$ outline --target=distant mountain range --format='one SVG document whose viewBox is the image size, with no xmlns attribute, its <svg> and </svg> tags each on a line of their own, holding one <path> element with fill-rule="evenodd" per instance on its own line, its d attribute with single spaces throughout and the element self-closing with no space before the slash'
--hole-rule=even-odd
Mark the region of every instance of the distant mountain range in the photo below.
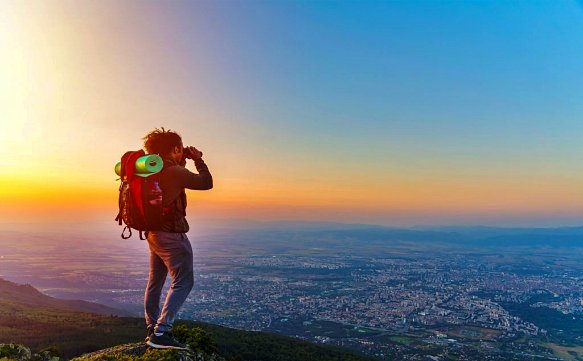
<svg viewBox="0 0 583 361">
<path fill-rule="evenodd" d="M 438 242 L 481 246 L 486 247 L 523 246 L 578 247 L 583 247 L 583 227 L 555 228 L 502 228 L 480 227 L 434 227 L 407 229 L 383 228 L 372 227 L 365 228 L 313 231 L 320 233 L 320 236 L 350 237 L 354 239 L 369 241 L 389 241 Z"/>
<path fill-rule="evenodd" d="M 477 225 L 462 226 L 458 225 L 418 225 L 409 227 L 391 226 L 375 224 L 305 221 L 257 221 L 241 219 L 231 219 L 233 220 L 211 221 L 206 221 L 197 226 L 202 227 L 206 227 L 215 231 L 258 230 L 282 230 L 289 231 L 328 230 L 388 230 L 413 231 L 450 232 L 464 234 L 482 234 L 482 235 L 494 233 L 498 234 L 503 233 L 535 233 L 558 234 L 574 234 L 583 235 L 583 226 L 545 227 L 504 227 Z"/>
<path fill-rule="evenodd" d="M 240 230 L 237 235 L 247 234 L 251 235 L 256 234 L 264 237 L 278 235 L 286 236 L 294 233 L 299 243 L 307 240 L 313 246 L 340 242 L 345 246 L 357 246 L 363 243 L 384 243 L 396 241 L 409 242 L 438 242 L 446 244 L 486 247 L 542 246 L 557 247 L 583 247 L 583 227 L 533 228 L 504 228 L 480 226 L 463 227 L 459 226 L 419 226 L 408 228 L 398 228 L 361 224 L 307 223 L 268 223 L 259 228 Z"/>
<path fill-rule="evenodd" d="M 89 302 L 81 300 L 69 300 L 54 298 L 42 293 L 29 284 L 24 285 L 20 285 L 0 278 L 0 300 L 21 304 L 35 306 L 50 307 L 74 311 L 87 312 L 105 315 L 126 316 L 133 316 L 135 315 L 127 311 L 110 307 L 96 303 Z"/>
</svg>

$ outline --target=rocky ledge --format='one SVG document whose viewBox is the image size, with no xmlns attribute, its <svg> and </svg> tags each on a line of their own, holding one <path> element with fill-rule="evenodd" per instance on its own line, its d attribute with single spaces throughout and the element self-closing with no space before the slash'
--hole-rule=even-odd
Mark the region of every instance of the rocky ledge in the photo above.
<svg viewBox="0 0 583 361">
<path fill-rule="evenodd" d="M 33 354 L 30 349 L 22 345 L 16 344 L 0 344 L 0 360 L 17 361 L 62 361 L 58 356 L 58 352 L 52 349 L 46 349 Z"/>
<path fill-rule="evenodd" d="M 164 360 L 171 361 L 225 361 L 225 359 L 215 354 L 207 355 L 190 350 L 160 350 L 151 348 L 143 343 L 136 343 L 120 345 L 105 349 L 85 354 L 70 361 L 107 361 L 111 360 L 136 361 Z"/>
</svg>

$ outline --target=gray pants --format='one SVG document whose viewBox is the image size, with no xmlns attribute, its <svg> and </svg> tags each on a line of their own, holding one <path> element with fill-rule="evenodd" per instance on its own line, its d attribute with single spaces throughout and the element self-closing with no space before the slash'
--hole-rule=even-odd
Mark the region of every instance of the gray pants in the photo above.
<svg viewBox="0 0 583 361">
<path fill-rule="evenodd" d="M 193 254 L 191 245 L 185 233 L 173 233 L 156 231 L 148 233 L 147 239 L 150 251 L 149 277 L 144 299 L 145 315 L 146 322 L 148 327 L 155 327 L 155 332 L 167 332 L 171 330 L 178 311 L 183 304 L 191 290 L 194 282 L 193 269 Z M 160 314 L 160 297 L 168 272 L 171 274 L 172 282 Z"/>
</svg>

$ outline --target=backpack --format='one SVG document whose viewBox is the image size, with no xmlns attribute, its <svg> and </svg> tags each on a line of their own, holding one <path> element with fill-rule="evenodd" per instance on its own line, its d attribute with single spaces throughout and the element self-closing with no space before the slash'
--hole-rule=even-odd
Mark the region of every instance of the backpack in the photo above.
<svg viewBox="0 0 583 361">
<path fill-rule="evenodd" d="M 125 225 L 120 236 L 124 239 L 129 239 L 132 235 L 132 228 L 139 231 L 139 236 L 141 240 L 146 240 L 148 230 L 156 230 L 160 229 L 165 215 L 169 213 L 169 209 L 163 207 L 163 195 L 159 183 L 161 172 L 149 174 L 142 174 L 138 175 L 136 171 L 136 161 L 145 154 L 143 150 L 126 152 L 121 158 L 121 162 L 119 196 L 118 200 L 119 210 L 118 214 L 115 219 L 121 227 L 123 221 Z M 126 236 L 126 229 L 128 233 Z"/>
</svg>

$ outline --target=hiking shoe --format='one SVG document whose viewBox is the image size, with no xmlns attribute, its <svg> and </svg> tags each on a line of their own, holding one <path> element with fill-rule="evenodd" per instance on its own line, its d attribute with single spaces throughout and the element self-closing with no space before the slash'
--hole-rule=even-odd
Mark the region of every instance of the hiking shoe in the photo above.
<svg viewBox="0 0 583 361">
<path fill-rule="evenodd" d="M 147 335 L 145 339 L 145 342 L 148 342 L 150 338 L 154 332 L 155 326 L 152 325 L 147 328 Z"/>
<path fill-rule="evenodd" d="M 149 339 L 146 343 L 150 346 L 154 348 L 161 349 L 173 349 L 186 350 L 187 348 L 172 337 L 168 332 L 161 333 L 163 334 L 152 333 Z"/>
</svg>

